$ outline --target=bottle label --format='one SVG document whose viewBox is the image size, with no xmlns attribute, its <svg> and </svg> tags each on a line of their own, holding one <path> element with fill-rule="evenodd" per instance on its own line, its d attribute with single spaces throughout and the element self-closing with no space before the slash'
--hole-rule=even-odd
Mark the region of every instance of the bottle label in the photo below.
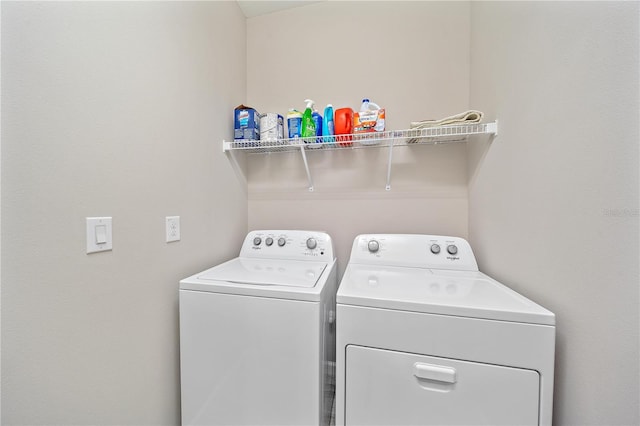
<svg viewBox="0 0 640 426">
<path fill-rule="evenodd" d="M 245 110 L 243 110 L 238 113 L 238 120 L 241 128 L 242 127 L 246 127 L 248 126 L 249 118 L 249 111 Z"/>
<path fill-rule="evenodd" d="M 289 138 L 297 138 L 301 137 L 301 118 L 289 118 L 288 121 L 288 134 Z"/>
<path fill-rule="evenodd" d="M 385 130 L 385 109 L 379 109 L 377 110 L 363 111 L 354 113 L 354 133 L 381 132 Z"/>
<path fill-rule="evenodd" d="M 303 137 L 309 137 L 310 135 L 314 135 L 315 137 L 316 131 L 316 127 L 314 122 L 312 121 L 310 122 L 309 122 L 303 130 Z"/>
</svg>

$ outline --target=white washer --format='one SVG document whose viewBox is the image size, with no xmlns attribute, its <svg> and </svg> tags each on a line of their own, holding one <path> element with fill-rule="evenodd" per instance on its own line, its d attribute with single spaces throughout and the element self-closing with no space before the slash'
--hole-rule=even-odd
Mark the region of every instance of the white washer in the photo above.
<svg viewBox="0 0 640 426">
<path fill-rule="evenodd" d="M 323 232 L 270 230 L 250 232 L 245 239 L 239 257 L 180 281 L 179 293 L 182 424 L 187 425 L 309 425 L 328 424 L 333 394 L 332 367 L 335 361 L 335 335 L 333 321 L 335 315 L 336 265 L 331 237 Z"/>
<path fill-rule="evenodd" d="M 469 244 L 461 238 L 440 236 L 374 234 L 357 236 L 353 244 L 350 260 L 340 284 L 337 294 L 336 425 L 551 425 L 555 350 L 555 318 L 554 314 L 480 272 Z"/>
</svg>

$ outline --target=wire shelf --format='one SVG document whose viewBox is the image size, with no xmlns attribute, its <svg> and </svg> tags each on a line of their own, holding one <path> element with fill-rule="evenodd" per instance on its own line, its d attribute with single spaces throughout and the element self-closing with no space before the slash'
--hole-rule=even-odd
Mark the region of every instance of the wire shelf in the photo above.
<svg viewBox="0 0 640 426">
<path fill-rule="evenodd" d="M 297 151 L 301 153 L 302 158 L 309 184 L 308 191 L 314 191 L 313 181 L 307 158 L 306 152 L 317 151 L 318 148 L 325 150 L 385 147 L 389 148 L 386 191 L 390 189 L 392 159 L 394 148 L 398 146 L 408 146 L 424 144 L 437 144 L 467 142 L 469 136 L 483 134 L 497 136 L 497 121 L 493 122 L 443 126 L 381 132 L 288 139 L 276 140 L 245 140 L 223 141 L 223 150 L 232 161 L 234 169 L 238 175 L 242 176 L 241 169 L 235 157 L 234 152 L 263 153 Z"/>
<path fill-rule="evenodd" d="M 386 131 L 382 132 L 300 138 L 276 140 L 245 140 L 223 141 L 223 152 L 239 150 L 246 152 L 257 153 L 282 152 L 300 150 L 360 148 L 378 146 L 398 146 L 418 144 L 431 144 L 465 142 L 470 135 L 485 134 L 497 134 L 497 122 L 443 126 L 414 129 Z"/>
</svg>

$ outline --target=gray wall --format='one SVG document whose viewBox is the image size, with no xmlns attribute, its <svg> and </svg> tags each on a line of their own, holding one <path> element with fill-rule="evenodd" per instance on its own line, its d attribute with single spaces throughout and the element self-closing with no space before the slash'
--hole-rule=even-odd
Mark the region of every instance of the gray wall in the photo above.
<svg viewBox="0 0 640 426">
<path fill-rule="evenodd" d="M 179 420 L 178 280 L 236 254 L 246 230 L 247 214 L 246 194 L 221 151 L 219 141 L 232 135 L 231 110 L 245 99 L 245 20 L 235 2 L 43 2 L 2 2 L 2 424 L 177 424 Z M 113 216 L 113 252 L 85 255 L 85 220 L 87 216 Z M 181 216 L 182 241 L 165 244 L 164 217 Z"/>
<path fill-rule="evenodd" d="M 638 177 L 638 2 L 567 2 L 376 3 L 364 10 L 354 2 L 326 2 L 248 20 L 248 100 L 256 109 L 284 113 L 290 107 L 302 108 L 306 96 L 324 104 L 357 107 L 361 97 L 369 97 L 387 108 L 390 129 L 406 128 L 410 120 L 442 117 L 471 107 L 488 113 L 485 121 L 499 119 L 499 135 L 493 142 L 479 137 L 464 147 L 406 149 L 395 154 L 391 193 L 383 191 L 387 151 L 314 153 L 308 154 L 316 191 L 308 193 L 302 162 L 297 154 L 256 155 L 248 158 L 249 228 L 316 227 L 328 230 L 336 241 L 341 271 L 347 261 L 353 236 L 362 232 L 407 232 L 442 233 L 469 237 L 482 269 L 556 313 L 558 321 L 555 424 L 631 425 L 639 423 L 638 320 Z M 290 67 L 291 53 L 307 46 L 329 53 L 330 62 L 318 61 L 307 67 Z M 383 39 L 365 56 L 355 41 L 364 33 L 378 34 Z M 283 44 L 292 49 L 266 49 Z M 351 44 L 339 43 L 350 36 Z"/>
<path fill-rule="evenodd" d="M 639 165 L 639 2 L 568 2 L 564 3 L 472 2 L 471 102 L 482 106 L 492 118 L 499 118 L 499 135 L 492 145 L 475 144 L 470 159 L 469 235 L 481 268 L 557 314 L 557 350 L 554 423 L 558 425 L 639 425 L 639 231 L 638 171 Z"/>
<path fill-rule="evenodd" d="M 365 97 L 387 109 L 387 129 L 407 129 L 411 121 L 444 117 L 466 110 L 469 104 L 469 83 L 470 5 L 466 2 L 393 2 L 323 2 L 247 20 L 248 52 L 247 89 L 248 103 L 262 112 L 278 112 L 284 116 L 289 108 L 304 110 L 306 97 L 315 100 L 320 112 L 330 102 L 335 108 L 350 107 L 357 111 Z M 387 170 L 388 150 L 380 149 L 308 152 L 307 156 L 314 183 L 314 192 L 310 193 L 303 163 L 299 153 L 252 155 L 248 157 L 249 228 L 314 228 L 327 231 L 333 237 L 341 272 L 348 261 L 353 240 L 357 234 L 375 232 L 426 233 L 467 236 L 467 153 L 465 144 L 402 147 L 394 150 L 390 192 L 385 190 Z M 306 52 L 304 60 L 297 57 L 295 52 Z M 290 64 L 303 61 L 298 67 Z"/>
</svg>

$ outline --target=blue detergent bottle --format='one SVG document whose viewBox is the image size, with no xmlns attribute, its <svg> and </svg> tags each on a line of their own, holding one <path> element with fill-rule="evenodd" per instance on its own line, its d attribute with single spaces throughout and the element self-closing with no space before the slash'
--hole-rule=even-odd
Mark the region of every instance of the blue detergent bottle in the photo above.
<svg viewBox="0 0 640 426">
<path fill-rule="evenodd" d="M 316 138 L 316 143 L 321 143 L 322 141 L 323 130 L 322 128 L 323 122 L 323 118 L 320 114 L 315 107 L 314 107 L 312 115 L 313 120 L 315 124 L 316 130 L 316 136 L 318 136 L 318 138 Z"/>
<path fill-rule="evenodd" d="M 322 131 L 324 136 L 325 136 L 324 140 L 327 142 L 335 142 L 335 138 L 327 136 L 332 136 L 335 134 L 334 121 L 334 113 L 332 104 L 328 104 L 324 110 L 324 118 L 322 124 Z"/>
</svg>

